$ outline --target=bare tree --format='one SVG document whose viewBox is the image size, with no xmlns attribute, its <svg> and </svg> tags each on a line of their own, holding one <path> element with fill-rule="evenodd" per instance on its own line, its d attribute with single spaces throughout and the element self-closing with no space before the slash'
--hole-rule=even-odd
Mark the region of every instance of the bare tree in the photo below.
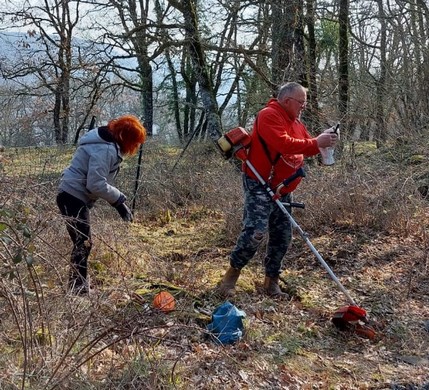
<svg viewBox="0 0 429 390">
<path fill-rule="evenodd" d="M 116 28 L 110 24 L 98 23 L 100 30 L 104 31 L 103 38 L 103 44 L 112 45 L 117 51 L 111 52 L 112 56 L 112 61 L 128 58 L 135 58 L 137 61 L 137 69 L 133 69 L 131 65 L 116 61 L 115 66 L 117 76 L 120 77 L 127 87 L 131 88 L 137 91 L 141 94 L 141 101 L 144 124 L 150 136 L 153 132 L 153 72 L 151 62 L 157 58 L 163 51 L 157 50 L 150 51 L 150 46 L 157 40 L 156 35 L 156 23 L 148 17 L 151 9 L 149 0 L 140 1 L 130 0 L 118 2 L 114 0 L 109 0 L 104 4 L 98 4 L 97 12 L 103 9 L 114 9 L 116 15 L 120 23 L 120 29 Z M 123 72 L 124 70 L 130 73 L 137 71 L 137 80 L 134 80 Z M 125 55 L 120 54 L 120 50 L 125 51 Z"/>
<path fill-rule="evenodd" d="M 217 103 L 214 93 L 213 85 L 209 75 L 206 59 L 201 40 L 198 25 L 198 20 L 196 12 L 196 5 L 194 0 L 183 0 L 181 1 L 169 0 L 170 4 L 182 13 L 184 19 L 185 37 L 193 64 L 194 69 L 199 86 L 206 117 L 208 134 L 212 140 L 217 140 L 222 133 L 222 126 Z"/>
<path fill-rule="evenodd" d="M 78 127 L 83 127 L 98 99 L 105 80 L 105 65 L 90 60 L 93 47 L 89 46 L 85 43 L 74 39 L 75 29 L 81 18 L 81 7 L 80 0 L 68 1 L 69 2 L 45 0 L 41 4 L 25 5 L 11 12 L 2 12 L 5 18 L 13 21 L 15 25 L 28 26 L 27 38 L 23 37 L 22 42 L 27 43 L 17 53 L 23 61 L 16 61 L 15 57 L 10 65 L 4 62 L 1 71 L 4 78 L 17 81 L 21 80 L 21 94 L 40 98 L 44 97 L 48 102 L 44 108 L 47 113 L 51 113 L 56 142 L 60 144 L 68 142 L 70 128 L 70 117 L 72 110 L 72 99 L 81 94 L 87 94 L 87 101 L 83 106 L 80 102 L 79 111 L 84 111 Z M 28 56 L 24 54 L 26 48 Z"/>
<path fill-rule="evenodd" d="M 44 0 L 39 7 L 35 5 L 2 14 L 11 17 L 17 15 L 21 27 L 28 24 L 33 40 L 29 36 L 21 42 L 32 46 L 32 54 L 15 62 L 20 65 L 13 67 L 2 61 L 1 69 L 3 76 L 22 84 L 19 93 L 45 100 L 46 115 L 52 115 L 57 142 L 65 142 L 70 126 L 80 128 L 87 122 L 89 110 L 101 110 L 101 102 L 127 90 L 139 95 L 141 104 L 128 107 L 143 117 L 150 133 L 158 111 L 164 122 L 182 143 L 193 137 L 203 139 L 214 136 L 222 128 L 221 120 L 246 126 L 281 82 L 298 80 L 309 88 L 309 107 L 304 119 L 311 125 L 341 117 L 350 130 L 355 125 L 354 135 L 369 139 L 373 136 L 381 144 L 387 141 L 388 137 L 406 129 L 420 131 L 427 122 L 429 103 L 421 97 L 427 95 L 429 75 L 428 25 L 429 13 L 427 2 L 422 0 L 378 0 L 374 2 L 341 0 L 334 2 L 303 0 L 283 1 L 225 0 L 142 0 L 86 0 L 85 7 L 77 0 L 66 3 Z M 89 16 L 93 17 L 88 33 L 98 32 L 97 45 L 92 46 L 74 38 L 77 29 Z M 23 83 L 27 75 L 37 75 L 37 82 Z M 77 112 L 79 98 L 89 103 Z M 114 103 L 103 106 L 115 111 Z M 117 110 L 126 108 L 126 104 L 117 106 Z M 115 76 L 107 75 L 114 68 Z"/>
</svg>

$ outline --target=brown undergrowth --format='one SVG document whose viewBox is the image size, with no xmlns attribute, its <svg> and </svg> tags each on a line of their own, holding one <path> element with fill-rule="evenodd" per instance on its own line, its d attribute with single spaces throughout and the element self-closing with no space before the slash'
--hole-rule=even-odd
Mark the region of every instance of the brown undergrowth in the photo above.
<svg viewBox="0 0 429 390">
<path fill-rule="evenodd" d="M 306 177 L 294 199 L 305 203 L 305 210 L 294 210 L 294 217 L 357 302 L 366 309 L 378 330 L 376 340 L 368 340 L 351 333 L 337 331 L 330 322 L 333 311 L 348 302 L 297 234 L 283 264 L 282 287 L 291 297 L 279 302 L 261 293 L 263 246 L 240 277 L 233 303 L 246 313 L 244 338 L 234 345 L 221 347 L 209 338 L 206 329 L 211 313 L 222 301 L 212 291 L 228 265 L 228 257 L 240 228 L 242 198 L 239 172 L 228 162 L 223 160 L 208 146 L 199 146 L 188 152 L 172 170 L 179 152 L 154 145 L 149 146 L 143 161 L 144 170 L 134 222 L 130 224 L 121 223 L 112 208 L 100 201 L 92 211 L 94 247 L 90 260 L 90 272 L 95 292 L 88 297 L 72 296 L 65 291 L 70 243 L 54 204 L 55 182 L 43 186 L 31 176 L 18 179 L 9 173 L 2 177 L 0 231 L 1 242 L 0 317 L 0 389 L 285 389 L 423 389 L 429 386 L 429 372 L 428 207 L 417 189 L 416 166 L 403 165 L 379 151 L 365 157 L 345 155 L 335 167 L 325 168 L 309 160 Z M 176 298 L 176 310 L 167 315 L 152 308 L 153 297 L 159 290 L 169 290 Z"/>
</svg>

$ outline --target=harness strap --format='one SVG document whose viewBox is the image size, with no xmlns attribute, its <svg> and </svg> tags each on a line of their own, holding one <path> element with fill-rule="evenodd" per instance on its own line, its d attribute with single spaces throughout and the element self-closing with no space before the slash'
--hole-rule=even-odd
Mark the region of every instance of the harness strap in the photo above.
<svg viewBox="0 0 429 390">
<path fill-rule="evenodd" d="M 274 168 L 281 156 L 281 152 L 277 154 L 273 160 L 271 157 L 271 155 L 267 145 L 265 141 L 259 133 L 258 128 L 259 128 L 258 121 L 258 116 L 256 119 L 256 125 L 255 127 L 256 133 L 265 152 L 267 157 L 271 164 L 271 167 L 270 174 L 267 180 L 267 181 L 269 185 L 274 175 Z"/>
</svg>

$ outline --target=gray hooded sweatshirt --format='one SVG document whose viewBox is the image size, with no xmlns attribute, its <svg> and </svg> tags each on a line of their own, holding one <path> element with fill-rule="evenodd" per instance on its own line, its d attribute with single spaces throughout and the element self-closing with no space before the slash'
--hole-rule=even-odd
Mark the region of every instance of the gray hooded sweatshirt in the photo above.
<svg viewBox="0 0 429 390">
<path fill-rule="evenodd" d="M 112 204 L 118 201 L 121 196 L 125 196 L 112 184 L 119 170 L 120 164 L 123 160 L 118 145 L 113 142 L 109 142 L 100 137 L 98 128 L 86 133 L 80 140 L 71 162 L 62 174 L 59 186 L 59 192 L 64 191 L 83 201 L 86 205 L 91 206 L 97 199 L 101 198 Z"/>
</svg>

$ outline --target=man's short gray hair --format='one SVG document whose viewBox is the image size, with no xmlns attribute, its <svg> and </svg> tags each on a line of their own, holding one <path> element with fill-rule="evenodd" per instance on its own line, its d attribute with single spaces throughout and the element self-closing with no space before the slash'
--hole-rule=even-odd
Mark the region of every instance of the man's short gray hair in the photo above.
<svg viewBox="0 0 429 390">
<path fill-rule="evenodd" d="M 280 102 L 284 100 L 286 97 L 290 97 L 292 95 L 298 90 L 302 90 L 306 91 L 306 88 L 305 88 L 300 84 L 296 82 L 289 82 L 279 87 L 277 98 Z"/>
</svg>

